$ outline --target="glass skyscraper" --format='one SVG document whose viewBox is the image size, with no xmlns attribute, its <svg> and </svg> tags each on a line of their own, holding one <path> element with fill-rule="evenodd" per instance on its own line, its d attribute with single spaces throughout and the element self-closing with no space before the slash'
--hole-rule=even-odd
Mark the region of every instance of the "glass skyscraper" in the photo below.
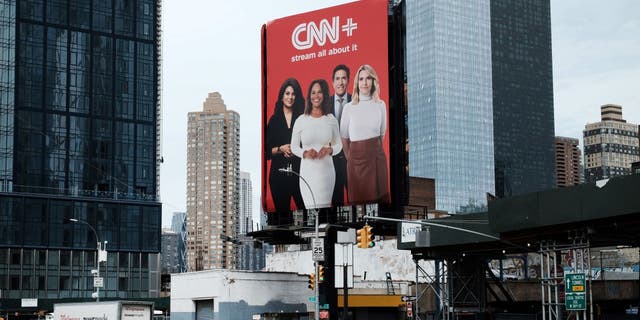
<svg viewBox="0 0 640 320">
<path fill-rule="evenodd" d="M 407 0 L 406 5 L 406 42 L 408 99 L 409 175 L 434 179 L 436 184 L 436 209 L 457 213 L 480 211 L 486 208 L 488 193 L 503 197 L 555 187 L 553 105 L 549 1 L 507 1 L 487 0 L 475 1 Z"/>
<path fill-rule="evenodd" d="M 68 223 L 71 217 L 94 227 L 100 241 L 107 241 L 108 260 L 100 266 L 104 286 L 100 291 L 101 298 L 145 298 L 158 296 L 161 213 L 159 198 L 159 107 L 160 0 L 77 1 L 73 0 L 0 0 L 0 291 L 8 306 L 13 298 L 36 298 L 44 305 L 61 298 L 90 298 L 94 290 L 91 270 L 96 268 L 96 236 L 84 223 Z"/>
<path fill-rule="evenodd" d="M 178 256 L 179 272 L 186 272 L 187 268 L 186 245 L 186 239 L 187 235 L 186 226 L 186 212 L 174 212 L 172 217 L 171 228 L 172 231 L 179 235 L 178 242 L 177 246 L 179 255 Z"/>
<path fill-rule="evenodd" d="M 550 10 L 550 1 L 529 0 L 525 1 L 491 0 L 491 23 L 493 86 L 493 109 L 496 185 L 496 196 L 505 197 L 549 189 L 556 187 L 553 88 Z"/>
<path fill-rule="evenodd" d="M 428 1 L 408 0 L 406 6 L 406 39 L 408 102 L 409 175 L 417 177 L 434 178 L 436 186 L 436 209 L 457 212 L 473 211 L 486 205 L 486 192 L 494 193 L 494 163 L 491 46 L 490 6 L 488 0 L 474 1 Z"/>
</svg>

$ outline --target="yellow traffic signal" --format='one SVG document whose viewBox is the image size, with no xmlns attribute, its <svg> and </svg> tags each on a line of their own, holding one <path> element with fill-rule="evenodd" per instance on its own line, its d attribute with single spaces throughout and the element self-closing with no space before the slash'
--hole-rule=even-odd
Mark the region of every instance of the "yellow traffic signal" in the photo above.
<svg viewBox="0 0 640 320">
<path fill-rule="evenodd" d="M 308 288 L 312 290 L 315 290 L 315 273 L 311 273 L 309 276 L 308 283 Z"/>
<path fill-rule="evenodd" d="M 374 247 L 375 246 L 373 230 L 372 226 L 366 225 L 365 224 L 364 229 L 366 229 L 366 248 Z"/>
<path fill-rule="evenodd" d="M 319 265 L 318 268 L 318 283 L 323 283 L 324 279 L 324 267 L 323 265 Z"/>
<path fill-rule="evenodd" d="M 360 248 L 368 248 L 367 239 L 367 231 L 366 226 L 359 229 L 357 231 L 357 239 L 356 237 L 357 247 Z"/>
<path fill-rule="evenodd" d="M 373 234 L 372 227 L 367 224 L 366 225 L 362 227 L 363 228 L 357 230 L 357 236 L 356 240 L 358 249 L 359 248 L 367 248 L 374 247 L 375 243 L 373 239 L 374 235 Z"/>
</svg>

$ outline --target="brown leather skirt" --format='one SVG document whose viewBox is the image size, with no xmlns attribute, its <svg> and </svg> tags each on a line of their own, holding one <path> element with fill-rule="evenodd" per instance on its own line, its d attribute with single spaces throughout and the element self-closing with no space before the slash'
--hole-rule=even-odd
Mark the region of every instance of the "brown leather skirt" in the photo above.
<svg viewBox="0 0 640 320">
<path fill-rule="evenodd" d="M 371 203 L 380 201 L 389 202 L 388 171 L 386 157 L 380 139 L 378 137 L 360 141 L 352 141 L 349 145 L 349 154 L 347 160 L 347 170 L 348 192 L 349 204 L 355 204 Z"/>
</svg>

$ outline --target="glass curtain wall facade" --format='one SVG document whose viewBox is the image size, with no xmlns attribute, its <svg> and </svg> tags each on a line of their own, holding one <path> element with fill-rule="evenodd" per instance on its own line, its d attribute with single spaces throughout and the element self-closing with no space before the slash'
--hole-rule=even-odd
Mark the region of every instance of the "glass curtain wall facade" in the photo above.
<svg viewBox="0 0 640 320">
<path fill-rule="evenodd" d="M 273 246 L 265 243 L 259 242 L 252 238 L 244 235 L 239 235 L 238 254 L 238 263 L 235 269 L 242 270 L 251 270 L 255 271 L 264 269 L 266 262 L 266 254 L 272 252 Z"/>
<path fill-rule="evenodd" d="M 555 188 L 556 184 L 555 161 L 553 87 L 551 40 L 550 5 L 549 0 L 512 1 L 508 0 L 491 0 L 491 25 L 493 81 L 493 111 L 495 158 L 496 192 L 497 197 L 506 197 Z"/>
<path fill-rule="evenodd" d="M 15 97 L 15 63 L 16 43 L 15 39 L 16 23 L 16 8 L 15 1 L 5 0 L 0 0 L 0 192 L 4 192 L 12 188 L 13 164 L 13 137 Z"/>
<path fill-rule="evenodd" d="M 186 237 L 187 233 L 186 228 L 186 212 L 174 212 L 172 217 L 171 230 L 179 235 L 178 244 L 178 258 L 179 272 L 185 272 L 187 269 L 186 246 Z"/>
<path fill-rule="evenodd" d="M 406 47 L 408 98 L 409 176 L 434 178 L 436 186 L 436 209 L 459 213 L 483 210 L 486 206 L 486 192 L 494 193 L 494 159 L 493 128 L 490 2 L 486 0 L 476 1 L 431 1 L 409 0 L 406 4 Z"/>
<path fill-rule="evenodd" d="M 160 1 L 152 0 L 75 1 L 71 0 L 0 0 L 0 288 L 3 298 L 89 298 L 94 290 L 91 269 L 95 268 L 96 240 L 93 232 L 81 223 L 65 223 L 70 217 L 85 221 L 96 229 L 100 241 L 107 241 L 108 261 L 100 266 L 104 282 L 101 298 L 141 298 L 157 296 L 159 289 L 159 267 L 161 208 L 158 196 L 159 97 Z"/>
</svg>

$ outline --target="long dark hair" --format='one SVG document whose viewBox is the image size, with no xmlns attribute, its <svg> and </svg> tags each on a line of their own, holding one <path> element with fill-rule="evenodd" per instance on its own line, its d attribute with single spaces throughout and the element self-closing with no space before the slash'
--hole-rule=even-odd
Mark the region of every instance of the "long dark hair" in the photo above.
<svg viewBox="0 0 640 320">
<path fill-rule="evenodd" d="M 274 115 L 279 113 L 283 114 L 283 110 L 284 106 L 282 99 L 285 91 L 287 87 L 291 86 L 293 89 L 295 97 L 294 102 L 292 109 L 293 113 L 293 120 L 303 113 L 305 106 L 305 100 L 299 82 L 294 78 L 287 78 L 283 83 L 280 88 L 275 105 Z"/>
<path fill-rule="evenodd" d="M 323 79 L 317 79 L 313 80 L 309 86 L 307 97 L 307 101 L 304 112 L 305 115 L 310 115 L 312 108 L 310 95 L 313 87 L 316 83 L 320 85 L 323 96 L 323 100 L 321 106 L 322 111 L 324 116 L 325 115 L 329 114 L 331 109 L 330 103 L 329 88 L 328 83 Z"/>
</svg>

